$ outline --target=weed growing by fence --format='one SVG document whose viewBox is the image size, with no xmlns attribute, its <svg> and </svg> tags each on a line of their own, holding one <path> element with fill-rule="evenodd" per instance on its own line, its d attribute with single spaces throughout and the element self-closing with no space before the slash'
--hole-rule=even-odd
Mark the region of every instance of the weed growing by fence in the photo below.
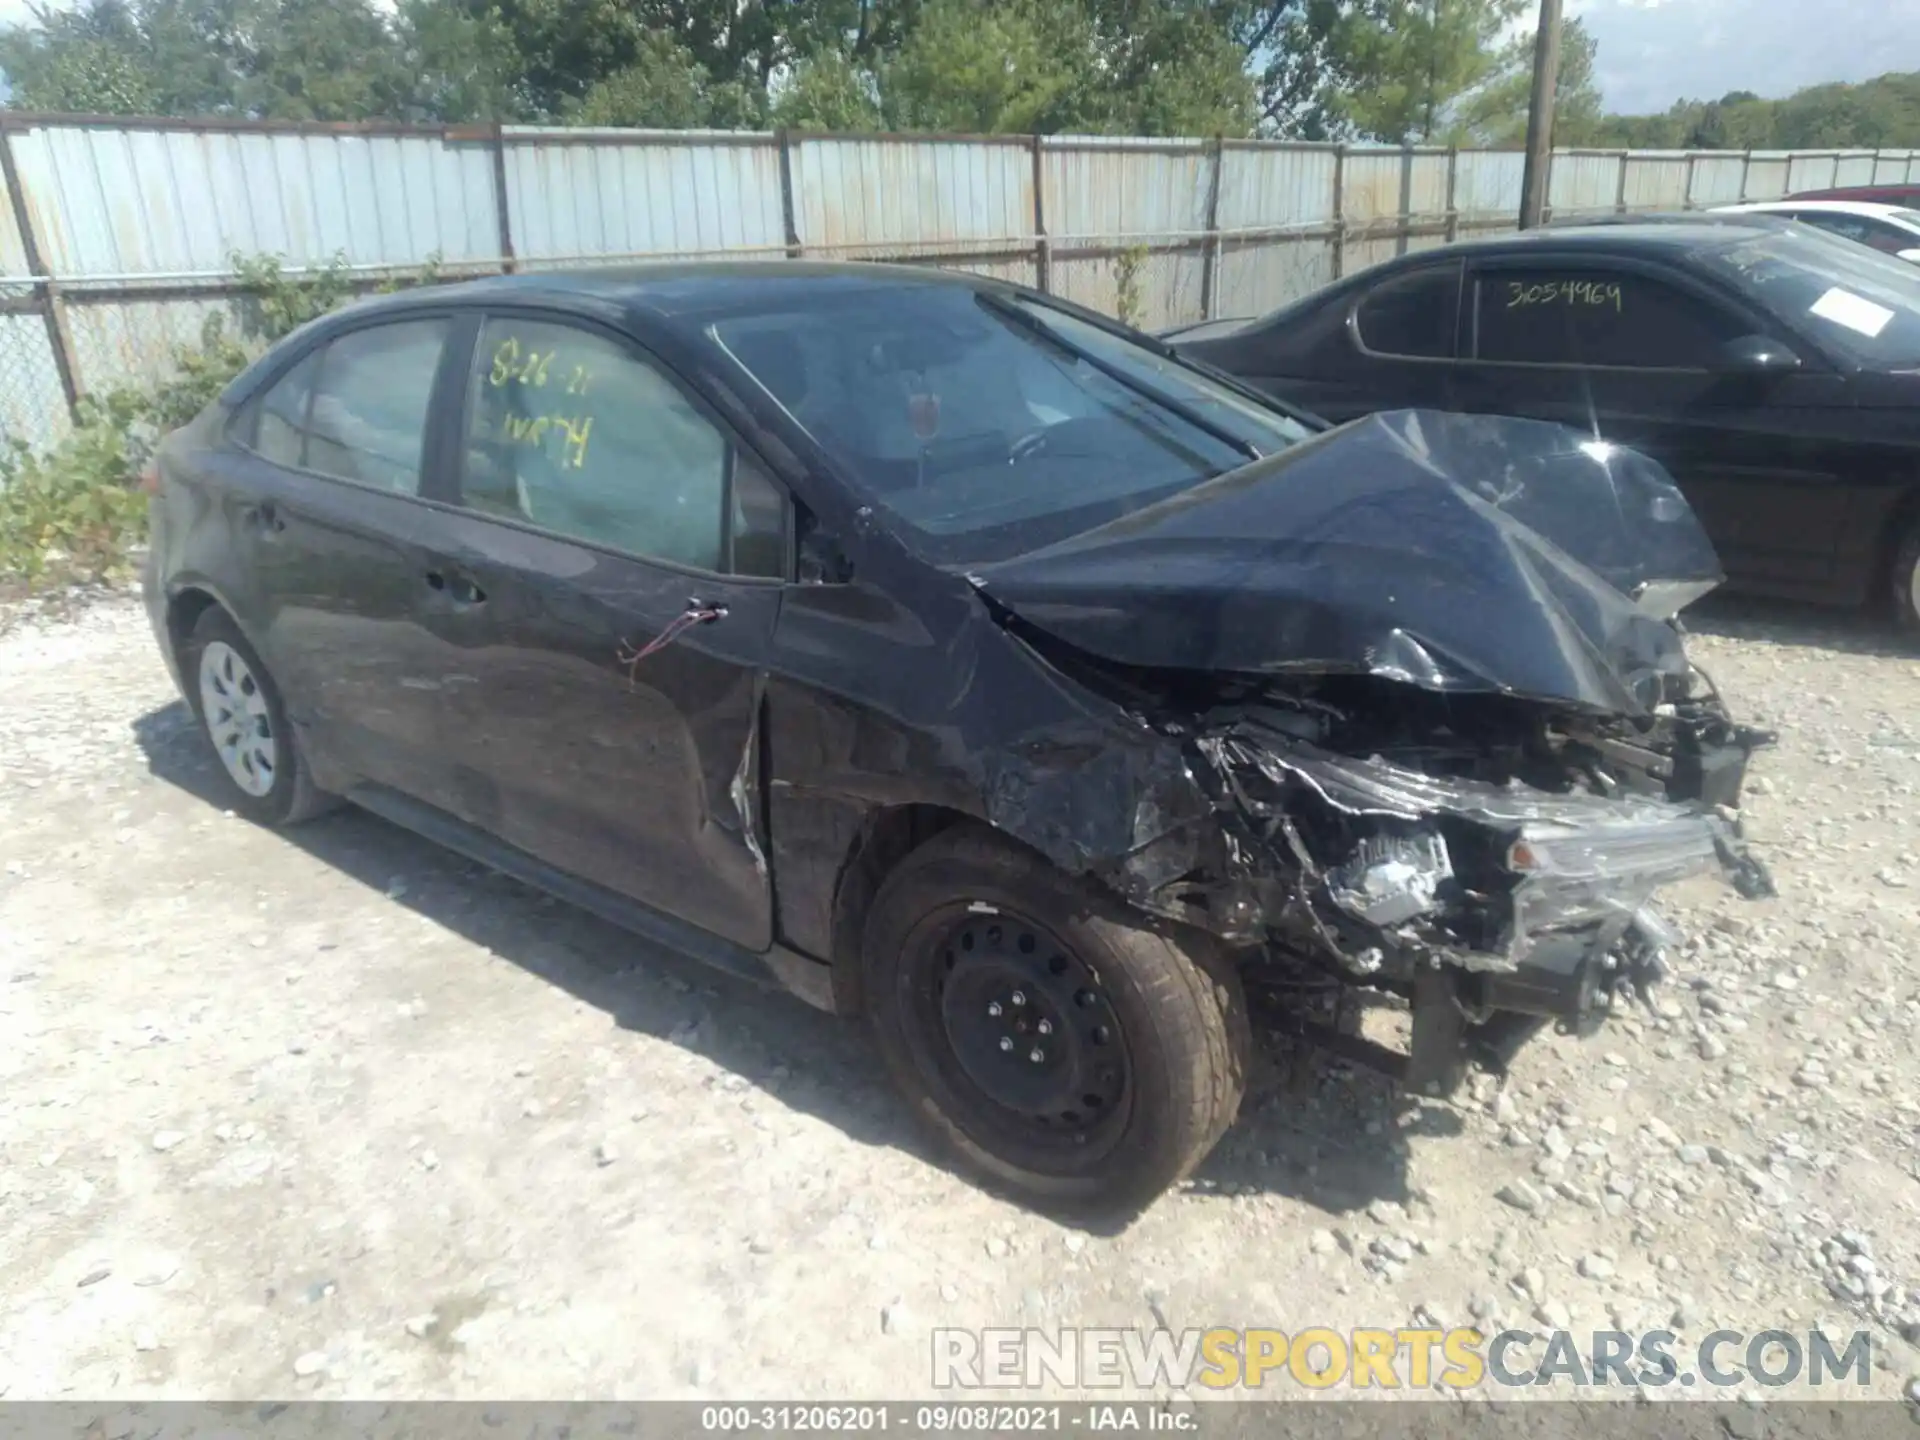
<svg viewBox="0 0 1920 1440">
<path fill-rule="evenodd" d="M 15 437 L 0 453 L 0 587 L 35 589 L 52 585 L 105 582 L 125 576 L 129 553 L 145 534 L 148 498 L 138 489 L 138 477 L 164 435 L 193 419 L 262 350 L 294 330 L 352 298 L 355 283 L 343 255 L 316 271 L 289 276 L 276 258 L 233 255 L 231 264 L 246 287 L 230 317 L 218 312 L 208 318 L 196 343 L 173 351 L 171 372 L 150 386 L 121 388 L 80 401 L 71 432 L 51 448 L 37 449 Z M 440 279 L 437 255 L 415 275 L 390 279 L 377 287 L 382 293 Z"/>
</svg>

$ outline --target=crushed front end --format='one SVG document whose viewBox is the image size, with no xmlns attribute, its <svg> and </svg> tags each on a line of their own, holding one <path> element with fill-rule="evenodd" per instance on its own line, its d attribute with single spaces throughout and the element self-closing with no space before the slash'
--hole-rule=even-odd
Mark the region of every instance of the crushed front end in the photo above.
<svg viewBox="0 0 1920 1440">
<path fill-rule="evenodd" d="M 1250 982 L 1306 970 L 1316 983 L 1399 995 L 1413 1007 L 1411 1052 L 1386 1055 L 1334 1030 L 1317 1036 L 1426 1090 L 1449 1090 L 1471 1055 L 1499 1064 L 1544 1023 L 1590 1032 L 1618 1002 L 1649 992 L 1675 939 L 1652 909 L 1661 889 L 1716 870 L 1748 897 L 1773 891 L 1742 839 L 1738 806 L 1749 758 L 1772 737 L 1737 724 L 1687 653 L 1677 611 L 1722 579 L 1717 557 L 1673 480 L 1648 458 L 1554 425 L 1406 411 L 1357 421 L 1080 537 L 967 574 L 997 623 L 1047 664 L 1132 720 L 1128 739 L 996 758 L 988 774 L 989 814 L 1065 868 L 1095 874 L 1142 910 L 1206 930 L 1241 952 Z"/>
<path fill-rule="evenodd" d="M 1268 935 L 1258 967 L 1316 970 L 1344 984 L 1399 996 L 1411 1005 L 1412 1045 L 1403 1055 L 1335 1030 L 1310 1031 L 1313 1037 L 1431 1094 L 1451 1091 L 1470 1059 L 1499 1067 L 1544 1024 L 1590 1034 L 1619 1003 L 1649 998 L 1677 938 L 1652 907 L 1658 891 L 1690 877 L 1718 872 L 1748 898 L 1772 894 L 1772 881 L 1743 840 L 1737 807 L 1747 761 L 1771 736 L 1732 723 L 1692 674 L 1642 722 L 1600 719 L 1496 696 L 1433 705 L 1433 697 L 1380 695 L 1377 685 L 1270 686 L 1258 700 L 1213 711 L 1192 742 L 1223 803 L 1221 813 Z"/>
</svg>

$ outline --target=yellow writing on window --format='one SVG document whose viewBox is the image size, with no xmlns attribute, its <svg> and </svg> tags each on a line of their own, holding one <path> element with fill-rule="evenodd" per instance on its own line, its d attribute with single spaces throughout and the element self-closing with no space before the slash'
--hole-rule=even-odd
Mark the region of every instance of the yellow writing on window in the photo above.
<svg viewBox="0 0 1920 1440">
<path fill-rule="evenodd" d="M 564 416 L 557 413 L 536 416 L 510 415 L 503 418 L 500 429 L 507 444 L 536 449 L 550 449 L 556 462 L 564 467 L 578 469 L 583 467 L 587 454 L 593 422 L 593 415 Z"/>
<path fill-rule="evenodd" d="M 543 388 L 548 384 L 558 352 L 524 347 L 517 337 L 509 336 L 502 339 L 493 351 L 488 377 L 490 385 L 496 389 L 515 385 L 530 388 Z M 586 395 L 594 376 L 591 367 L 582 362 L 565 366 L 563 383 L 566 394 Z"/>
<path fill-rule="evenodd" d="M 1513 309 L 1560 304 L 1598 308 L 1610 306 L 1616 314 L 1623 311 L 1622 287 L 1616 282 L 1550 280 L 1536 283 L 1507 282 L 1508 300 L 1507 309 Z"/>
</svg>

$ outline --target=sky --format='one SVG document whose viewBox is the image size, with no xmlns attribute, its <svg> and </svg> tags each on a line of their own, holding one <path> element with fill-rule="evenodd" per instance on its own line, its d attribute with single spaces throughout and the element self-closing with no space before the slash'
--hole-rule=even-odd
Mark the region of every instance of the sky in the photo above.
<svg viewBox="0 0 1920 1440">
<path fill-rule="evenodd" d="M 1825 80 L 1861 81 L 1890 70 L 1920 70 L 1920 0 L 1568 0 L 1569 12 L 1581 16 L 1599 43 L 1598 78 L 1608 109 L 1629 113 L 1662 111 L 1681 98 L 1713 99 L 1738 88 L 1774 98 Z M 0 0 L 0 25 L 28 18 L 28 0 Z"/>
<path fill-rule="evenodd" d="M 1580 16 L 1598 42 L 1598 79 L 1608 109 L 1628 113 L 1663 111 L 1679 98 L 1715 99 L 1732 90 L 1749 90 L 1771 99 L 1823 81 L 1861 81 L 1891 70 L 1920 70 L 1920 0 L 1568 0 L 1569 12 Z"/>
</svg>

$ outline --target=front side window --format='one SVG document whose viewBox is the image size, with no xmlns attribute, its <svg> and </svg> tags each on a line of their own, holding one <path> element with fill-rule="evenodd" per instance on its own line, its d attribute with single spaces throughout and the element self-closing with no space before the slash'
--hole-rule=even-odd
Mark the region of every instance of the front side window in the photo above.
<svg viewBox="0 0 1920 1440">
<path fill-rule="evenodd" d="M 937 563 L 985 562 L 1029 551 L 1119 517 L 1297 442 L 1311 432 L 1299 422 L 1159 352 L 1046 305 L 956 285 L 878 285 L 846 282 L 811 286 L 806 298 L 718 318 L 709 332 L 923 554 Z"/>
<path fill-rule="evenodd" d="M 497 316 L 482 326 L 471 383 L 463 488 L 464 503 L 479 510 L 643 557 L 704 570 L 776 577 L 784 572 L 784 498 L 758 466 L 737 457 L 728 439 L 657 366 L 613 339 L 568 324 Z"/>
<path fill-rule="evenodd" d="M 447 328 L 444 318 L 384 324 L 344 334 L 303 359 L 260 398 L 252 448 L 274 463 L 398 493 L 418 492 L 429 404 Z"/>
<path fill-rule="evenodd" d="M 1357 308 L 1357 324 L 1360 341 L 1364 348 L 1380 356 L 1443 359 L 1453 354 L 1458 308 L 1460 267 L 1456 264 L 1421 270 L 1389 279 L 1365 297 Z"/>
<path fill-rule="evenodd" d="M 1709 369 L 1722 345 L 1752 329 L 1718 307 L 1668 283 L 1628 271 L 1572 267 L 1484 271 L 1477 277 L 1474 322 L 1475 354 L 1480 361 L 1577 366 L 1678 369 Z"/>
</svg>

